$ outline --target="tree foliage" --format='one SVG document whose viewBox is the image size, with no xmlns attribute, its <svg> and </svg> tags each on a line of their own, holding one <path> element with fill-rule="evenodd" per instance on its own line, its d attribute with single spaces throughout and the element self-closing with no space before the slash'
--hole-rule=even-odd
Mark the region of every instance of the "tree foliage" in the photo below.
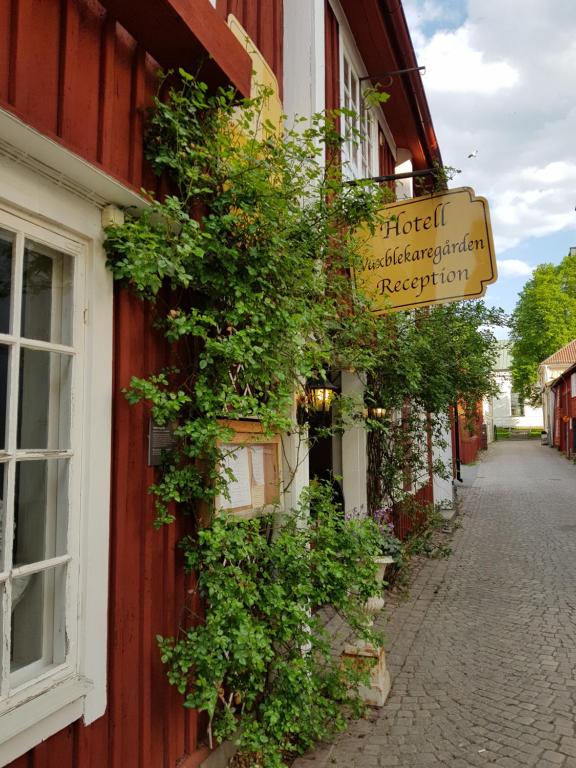
<svg viewBox="0 0 576 768">
<path fill-rule="evenodd" d="M 171 194 L 160 200 L 150 195 L 150 207 L 139 216 L 108 229 L 106 246 L 113 275 L 154 307 L 155 323 L 171 347 L 172 367 L 143 379 L 134 378 L 126 395 L 131 403 L 147 402 L 157 423 L 174 425 L 175 449 L 166 455 L 154 488 L 159 526 L 184 512 L 192 530 L 182 543 L 188 567 L 194 570 L 205 609 L 200 617 L 186 612 L 173 637 L 159 640 L 169 679 L 183 693 L 185 704 L 207 712 L 216 739 L 226 738 L 239 727 L 243 747 L 253 753 L 254 765 L 280 766 L 283 752 L 295 753 L 342 722 L 342 706 L 354 703 L 353 684 L 357 671 L 332 664 L 319 624 L 309 616 L 312 609 L 330 601 L 360 630 L 363 626 L 360 605 L 376 589 L 370 557 L 376 550 L 373 521 L 346 521 L 320 488 L 307 492 L 296 510 L 283 510 L 283 523 L 233 521 L 216 514 L 214 500 L 225 493 L 230 477 L 219 470 L 230 435 L 228 419 L 257 418 L 268 434 L 290 430 L 309 449 L 307 428 L 291 419 L 295 397 L 307 378 L 322 376 L 332 370 L 354 370 L 368 382 L 366 402 L 338 401 L 333 429 L 344 429 L 348 419 L 366 426 L 388 442 L 392 432 L 365 415 L 368 400 L 394 411 L 413 401 L 418 427 L 402 426 L 401 435 L 420 457 L 422 414 L 429 409 L 443 413 L 457 399 L 475 401 L 491 388 L 493 338 L 482 327 L 499 318 L 480 303 L 453 304 L 422 311 L 375 316 L 366 297 L 352 290 L 349 271 L 360 261 L 359 231 L 376 229 L 388 191 L 370 182 L 344 183 L 337 160 L 346 137 L 337 132 L 331 115 L 319 115 L 280 135 L 274 126 L 262 124 L 261 111 L 266 95 L 239 102 L 233 90 L 214 91 L 180 71 L 181 83 L 156 100 L 147 131 L 147 152 L 153 168 L 169 178 Z M 401 489 L 409 453 L 388 451 L 394 463 L 391 482 Z M 302 525 L 303 513 L 313 508 L 310 525 Z"/>
<path fill-rule="evenodd" d="M 512 316 L 511 333 L 513 361 L 512 365 L 513 389 L 526 398 L 534 398 L 539 364 L 553 353 L 576 337 L 576 255 L 567 255 L 558 266 L 546 263 L 538 266 L 522 291 Z"/>
<path fill-rule="evenodd" d="M 272 768 L 283 765 L 282 754 L 289 756 L 311 747 L 319 739 L 343 727 L 345 706 L 359 712 L 354 684 L 367 678 L 370 666 L 348 666 L 332 656 L 329 639 L 314 608 L 329 604 L 340 611 L 359 635 L 375 643 L 377 637 L 366 626 L 362 603 L 377 592 L 374 556 L 379 554 L 379 532 L 372 519 L 346 520 L 334 513 L 330 487 L 314 483 L 302 498 L 300 508 L 276 525 L 270 517 L 240 522 L 220 517 L 196 538 L 186 538 L 182 543 L 188 569 L 198 573 L 197 588 L 205 605 L 204 618 L 192 615 L 192 625 L 176 639 L 158 639 L 170 682 L 183 694 L 185 706 L 208 712 L 210 728 L 218 741 L 234 736 L 241 721 L 242 729 L 238 736 L 240 747 L 252 755 L 251 765 Z M 309 506 L 315 508 L 314 518 L 306 524 Z"/>
</svg>

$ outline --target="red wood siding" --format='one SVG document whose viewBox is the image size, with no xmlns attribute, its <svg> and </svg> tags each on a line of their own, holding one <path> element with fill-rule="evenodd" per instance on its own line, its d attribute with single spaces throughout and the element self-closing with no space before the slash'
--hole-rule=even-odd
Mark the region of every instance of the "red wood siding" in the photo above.
<svg viewBox="0 0 576 768">
<path fill-rule="evenodd" d="M 141 139 L 143 114 L 156 88 L 157 63 L 138 47 L 134 39 L 109 16 L 96 0 L 0 0 L 0 106 L 14 112 L 27 123 L 127 184 L 138 189 L 143 181 L 143 161 Z"/>
<path fill-rule="evenodd" d="M 340 108 L 340 61 L 339 38 L 339 26 L 335 15 L 328 1 L 325 0 L 325 107 L 328 112 Z M 336 150 L 327 150 L 327 164 L 339 168 L 341 164 L 340 152 Z M 340 131 L 340 119 L 336 116 L 334 120 L 336 129 Z"/>
<path fill-rule="evenodd" d="M 573 398 L 571 392 L 571 377 L 575 372 L 575 368 L 572 366 L 562 374 L 558 381 L 553 387 L 555 394 L 555 414 L 554 445 L 569 458 L 576 456 L 576 440 L 575 436 L 576 424 L 576 397 Z"/>
<path fill-rule="evenodd" d="M 400 504 L 393 512 L 392 517 L 394 524 L 394 532 L 396 536 L 402 540 L 406 539 L 412 532 L 422 526 L 425 521 L 425 513 L 418 511 L 418 506 L 423 506 L 433 503 L 433 488 L 432 481 L 430 480 L 415 492 L 413 498 L 414 506 L 409 511 L 405 511 Z"/>
<path fill-rule="evenodd" d="M 165 343 L 151 332 L 151 318 L 148 310 L 138 298 L 120 290 L 116 296 L 115 331 L 116 347 L 113 462 L 115 468 L 112 493 L 109 654 L 108 765 L 112 768 L 174 766 L 187 756 L 198 756 L 196 713 L 182 708 L 181 697 L 167 684 L 155 640 L 156 634 L 173 634 L 181 622 L 186 595 L 186 584 L 176 544 L 184 532 L 182 525 L 174 524 L 159 531 L 153 528 L 154 510 L 148 487 L 155 481 L 155 471 L 147 466 L 148 432 L 148 413 L 144 406 L 129 407 L 121 391 L 134 375 L 140 376 L 159 370 L 168 363 Z"/>
<path fill-rule="evenodd" d="M 147 490 L 154 480 L 154 470 L 147 467 L 147 443 L 148 415 L 144 406 L 130 406 L 121 391 L 133 375 L 144 376 L 167 365 L 165 346 L 151 331 L 151 317 L 145 304 L 123 290 L 118 290 L 115 303 L 115 365 L 112 498 L 111 502 L 108 682 L 108 706 L 104 716 L 86 728 L 80 721 L 58 733 L 12 764 L 9 768 L 177 768 L 195 768 L 209 753 L 198 745 L 198 713 L 184 709 L 180 695 L 166 681 L 155 639 L 157 634 L 172 635 L 180 624 L 188 588 L 176 544 L 184 533 L 183 524 L 174 524 L 158 531 L 153 528 L 153 501 Z"/>
<path fill-rule="evenodd" d="M 379 173 L 382 175 L 392 175 L 395 171 L 395 159 L 391 151 L 390 147 L 382 130 L 379 127 L 378 131 L 379 149 Z M 388 182 L 392 189 L 394 188 L 394 182 Z"/>
<path fill-rule="evenodd" d="M 326 0 L 325 7 L 325 106 L 328 111 L 336 109 L 340 107 L 340 95 L 339 30 L 337 19 L 328 1 Z"/>
<path fill-rule="evenodd" d="M 133 23 L 135 7 L 118 0 L 18 0 L 0 0 L 0 107 L 13 112 L 25 122 L 133 188 L 150 187 L 153 180 L 143 171 L 142 128 L 145 112 L 157 87 L 156 72 L 161 65 L 169 66 L 174 62 L 161 60 L 159 64 L 115 18 L 105 7 L 113 5 L 131 27 L 147 31 L 148 39 L 168 58 L 184 51 L 180 65 L 194 70 L 205 57 L 204 71 L 209 82 L 229 82 L 201 47 L 192 27 L 214 46 L 214 57 L 234 73 L 242 93 L 250 87 L 250 58 L 218 17 L 208 0 L 185 0 L 182 17 L 177 15 L 171 4 L 181 0 L 155 0 L 173 24 L 170 29 L 155 29 L 150 33 L 151 11 L 138 11 L 137 23 Z M 274 0 L 258 15 L 258 28 L 263 41 L 273 53 L 274 64 L 281 70 L 281 0 Z M 165 42 L 164 37 L 177 33 L 179 37 Z M 270 34 L 263 34 L 270 26 Z"/>
<path fill-rule="evenodd" d="M 283 0 L 229 0 L 217 0 L 217 10 L 223 19 L 227 19 L 229 14 L 233 14 L 244 28 L 273 71 L 277 79 L 281 96 L 283 85 Z"/>
</svg>

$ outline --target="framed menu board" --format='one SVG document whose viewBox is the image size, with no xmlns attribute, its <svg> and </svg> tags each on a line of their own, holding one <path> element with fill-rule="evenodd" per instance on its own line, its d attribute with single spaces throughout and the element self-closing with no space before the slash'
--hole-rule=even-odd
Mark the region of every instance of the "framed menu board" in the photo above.
<svg viewBox="0 0 576 768">
<path fill-rule="evenodd" d="M 224 454 L 219 471 L 229 476 L 230 471 L 235 479 L 227 481 L 229 498 L 223 495 L 217 496 L 215 509 L 230 512 L 241 517 L 251 517 L 271 511 L 273 507 L 279 503 L 281 483 L 281 444 L 279 435 L 271 437 L 264 435 L 261 425 L 256 422 L 228 421 L 226 425 L 234 430 L 234 436 L 227 442 L 221 443 L 220 447 Z"/>
</svg>

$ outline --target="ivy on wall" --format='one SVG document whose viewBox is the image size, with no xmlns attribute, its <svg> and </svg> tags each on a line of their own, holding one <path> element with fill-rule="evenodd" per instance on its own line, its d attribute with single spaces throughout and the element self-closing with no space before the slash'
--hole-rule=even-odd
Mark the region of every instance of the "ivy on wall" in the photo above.
<svg viewBox="0 0 576 768">
<path fill-rule="evenodd" d="M 490 388 L 488 364 L 493 340 L 480 327 L 498 319 L 479 304 L 438 306 L 427 314 L 395 313 L 380 318 L 371 313 L 367 299 L 350 288 L 349 272 L 360 256 L 359 227 L 375 230 L 389 191 L 368 181 L 345 185 L 337 161 L 344 138 L 336 132 L 332 115 L 317 115 L 282 133 L 261 118 L 266 95 L 238 102 L 233 90 L 208 91 L 207 86 L 181 70 L 177 87 L 164 82 L 149 119 L 145 146 L 153 170 L 169 179 L 170 193 L 160 200 L 150 195 L 150 206 L 138 217 L 107 229 L 106 247 L 113 275 L 154 307 L 155 322 L 172 348 L 173 367 L 143 379 L 133 378 L 127 396 L 130 402 L 148 401 L 156 423 L 173 425 L 176 447 L 166 457 L 154 488 L 158 525 L 171 522 L 176 514 L 188 514 L 198 525 L 181 544 L 187 568 L 197 573 L 197 586 L 205 605 L 202 617 L 185 612 L 186 620 L 172 638 L 158 638 L 168 677 L 183 695 L 185 705 L 208 712 L 211 737 L 221 740 L 236 734 L 242 749 L 252 754 L 252 764 L 273 768 L 343 723 L 345 710 L 357 711 L 354 683 L 370 670 L 335 663 L 314 611 L 328 602 L 340 609 L 360 634 L 369 637 L 361 604 L 378 590 L 372 556 L 379 551 L 378 529 L 372 520 L 346 520 L 327 487 L 313 483 L 295 510 L 285 510 L 281 518 L 240 521 L 214 514 L 215 497 L 226 493 L 229 477 L 219 471 L 223 444 L 232 437 L 224 420 L 257 418 L 267 434 L 290 431 L 307 440 L 306 426 L 293 423 L 294 399 L 308 377 L 323 377 L 329 370 L 354 369 L 368 381 L 366 401 L 382 403 L 390 413 L 412 401 L 423 410 L 445 411 L 456 398 L 469 399 Z M 392 444 L 386 421 L 365 419 L 365 403 L 341 400 L 332 429 L 343 429 L 348 422 L 363 423 L 383 446 Z M 390 489 L 400 487 L 408 456 L 400 450 L 371 468 L 381 481 L 373 504 L 392 497 Z"/>
</svg>

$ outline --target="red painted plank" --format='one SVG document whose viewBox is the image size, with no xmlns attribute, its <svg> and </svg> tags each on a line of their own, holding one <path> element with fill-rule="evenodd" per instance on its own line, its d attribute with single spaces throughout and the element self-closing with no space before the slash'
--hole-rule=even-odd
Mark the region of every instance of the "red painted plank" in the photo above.
<svg viewBox="0 0 576 768">
<path fill-rule="evenodd" d="M 108 744 L 109 734 L 108 727 L 109 723 L 108 716 L 104 715 L 88 727 L 85 727 L 81 720 L 75 724 L 76 730 L 76 750 L 75 761 L 70 768 L 102 768 L 102 766 L 108 765 Z M 66 765 L 58 768 L 68 768 Z"/>
<path fill-rule="evenodd" d="M 177 574 L 174 562 L 174 555 L 179 537 L 177 524 L 165 528 L 163 532 L 164 546 L 164 553 L 168 556 L 165 562 L 164 577 L 164 591 L 165 597 L 163 622 L 169 635 L 175 633 L 179 624 L 180 615 L 178 611 L 182 609 L 184 598 L 181 579 L 181 575 Z M 174 716 L 165 720 L 165 745 L 168 765 L 174 765 L 177 760 L 182 757 L 185 751 L 185 726 L 181 695 L 171 686 L 166 686 L 164 694 L 164 704 L 167 711 L 174 713 Z"/>
<path fill-rule="evenodd" d="M 264 3 L 257 0 L 219 0 L 217 7 L 219 14 L 227 20 L 228 14 L 233 14 L 244 28 L 275 74 L 279 85 L 280 94 L 282 94 L 283 64 L 283 0 L 268 0 Z"/>
<path fill-rule="evenodd" d="M 273 70 L 275 70 L 275 50 L 277 42 L 274 11 L 276 6 L 276 0 L 272 0 L 268 3 L 256 3 L 257 9 L 257 24 L 256 35 L 254 39 L 260 52 Z"/>
<path fill-rule="evenodd" d="M 136 54 L 136 44 L 133 38 L 121 27 L 117 24 L 116 29 L 112 99 L 111 133 L 106 135 L 105 141 L 109 142 L 110 146 L 104 144 L 103 149 L 104 156 L 108 157 L 110 166 L 114 173 L 124 178 L 130 178 L 130 156 L 131 124 L 132 120 L 131 109 L 133 102 L 132 92 L 133 78 L 132 74 L 134 58 Z"/>
<path fill-rule="evenodd" d="M 340 107 L 340 76 L 339 53 L 339 26 L 337 20 L 328 0 L 325 0 L 325 109 L 329 112 Z M 340 168 L 340 152 L 336 149 L 332 150 L 328 149 L 326 153 L 327 164 Z M 334 119 L 336 130 L 340 132 L 340 120 L 338 116 Z"/>
<path fill-rule="evenodd" d="M 258 10 L 256 0 L 243 0 L 242 5 L 242 18 L 240 18 L 242 25 L 250 37 L 255 43 L 257 47 L 261 50 L 260 46 L 262 41 L 259 39 L 258 18 Z"/>
<path fill-rule="evenodd" d="M 129 120 L 129 130 L 130 134 L 129 145 L 129 177 L 134 186 L 141 187 L 142 183 L 142 167 L 143 145 L 145 115 L 142 106 L 146 99 L 147 80 L 146 61 L 146 51 L 138 46 L 133 57 L 131 91 L 131 98 Z"/>
<path fill-rule="evenodd" d="M 32 768 L 32 753 L 28 753 L 9 764 L 6 768 Z"/>
<path fill-rule="evenodd" d="M 103 9 L 96 0 L 65 0 L 66 13 L 65 18 L 62 75 L 61 103 L 59 135 L 87 159 L 94 161 L 98 156 L 99 85 L 101 70 L 101 44 L 105 15 Z"/>
<path fill-rule="evenodd" d="M 328 111 L 336 109 L 340 106 L 339 39 L 339 28 L 337 20 L 328 0 L 326 0 L 325 9 L 325 106 Z"/>
<path fill-rule="evenodd" d="M 379 175 L 390 175 L 394 173 L 395 165 L 395 161 L 383 131 L 379 127 L 378 131 L 379 143 Z M 387 185 L 390 189 L 394 190 L 394 182 L 388 182 Z"/>
<path fill-rule="evenodd" d="M 284 38 L 284 5 L 282 0 L 275 0 L 274 5 L 273 27 L 274 31 L 274 56 L 272 66 L 279 84 L 280 98 L 283 98 L 284 60 L 284 48 L 283 44 Z"/>
<path fill-rule="evenodd" d="M 60 4 L 43 0 L 19 0 L 17 4 L 17 14 L 15 22 L 17 28 L 14 82 L 14 104 L 19 111 L 29 116 L 40 130 L 57 131 L 57 113 L 59 82 L 59 60 L 61 19 L 60 14 Z"/>
<path fill-rule="evenodd" d="M 142 724 L 142 749 L 151 765 L 163 766 L 165 751 L 164 738 L 164 720 L 173 715 L 162 706 L 163 692 L 168 685 L 161 662 L 155 638 L 157 634 L 167 634 L 162 622 L 163 607 L 166 597 L 162 589 L 162 576 L 157 565 L 162 562 L 162 574 L 170 565 L 170 559 L 163 549 L 163 534 L 153 528 L 154 514 L 153 498 L 148 493 L 148 488 L 157 478 L 151 467 L 141 473 L 141 492 L 143 503 L 142 530 L 140 553 L 140 566 L 143 602 L 141 614 L 140 635 L 140 653 L 142 660 L 141 705 L 140 716 Z M 145 368 L 151 371 L 161 370 L 165 365 L 163 351 L 158 343 L 152 344 L 156 337 L 149 333 L 147 337 L 148 341 L 144 348 Z M 152 320 L 149 309 L 145 314 L 147 327 L 151 327 Z"/>
<path fill-rule="evenodd" d="M 131 375 L 143 375 L 142 349 L 147 330 L 145 322 L 142 302 L 122 289 L 116 293 L 115 354 L 115 419 L 113 445 L 113 506 L 111 523 L 110 654 L 110 680 L 108 708 L 110 719 L 108 768 L 142 765 L 140 750 L 139 705 L 141 660 L 138 654 L 141 588 L 139 576 L 139 549 L 143 526 L 142 501 L 139 485 L 145 465 L 145 414 L 143 406 L 129 406 L 120 389 L 128 385 Z"/>
<path fill-rule="evenodd" d="M 10 72 L 11 56 L 11 47 L 12 33 L 11 29 L 12 23 L 12 0 L 0 0 L 0 100 L 9 101 Z"/>
<path fill-rule="evenodd" d="M 158 89 L 158 74 L 159 65 L 148 53 L 145 58 L 144 67 L 145 74 L 144 93 L 144 98 L 142 102 L 138 107 L 144 121 L 146 120 L 146 109 L 152 105 L 153 97 L 156 93 Z M 140 178 L 139 186 L 147 190 L 154 191 L 160 196 L 159 186 L 161 181 L 152 171 L 149 164 L 146 161 L 142 152 L 140 159 L 141 172 L 139 178 L 135 168 L 135 179 Z"/>
<path fill-rule="evenodd" d="M 251 63 L 249 57 L 208 0 L 149 0 L 139 5 L 136 14 L 133 0 L 101 0 L 103 4 L 114 16 L 165 69 L 183 67 L 192 71 L 196 71 L 199 61 L 208 53 L 210 57 L 205 59 L 201 75 L 211 86 L 231 82 L 242 95 L 250 95 Z"/>
<path fill-rule="evenodd" d="M 53 736 L 48 740 L 38 745 L 32 754 L 31 764 L 31 768 L 52 768 L 56 765 L 66 767 L 74 765 L 74 726 L 70 725 Z"/>
<path fill-rule="evenodd" d="M 111 167 L 113 136 L 113 116 L 115 69 L 116 35 L 116 22 L 108 16 L 105 21 L 102 31 L 100 66 L 98 139 L 97 149 L 98 159 L 105 167 Z"/>
</svg>

